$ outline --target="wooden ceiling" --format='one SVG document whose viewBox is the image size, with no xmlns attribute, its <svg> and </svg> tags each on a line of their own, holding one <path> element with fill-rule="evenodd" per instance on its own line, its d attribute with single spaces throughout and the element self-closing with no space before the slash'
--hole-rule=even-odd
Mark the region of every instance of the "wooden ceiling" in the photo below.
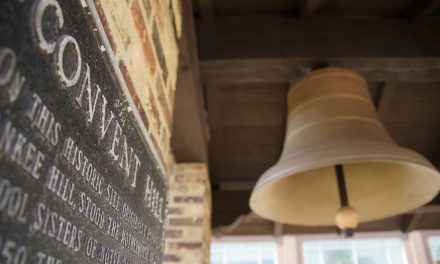
<svg viewBox="0 0 440 264">
<path fill-rule="evenodd" d="M 195 0 L 193 7 L 196 32 L 198 60 L 204 105 L 209 129 L 208 156 L 213 193 L 213 228 L 229 225 L 244 215 L 249 214 L 248 199 L 253 186 L 261 174 L 278 160 L 283 145 L 286 111 L 285 101 L 290 82 L 307 72 L 316 64 L 323 63 L 351 68 L 363 74 L 369 82 L 371 93 L 381 118 L 390 133 L 398 144 L 415 150 L 426 156 L 435 166 L 440 166 L 440 0 L 359 0 Z M 418 228 L 440 228 L 440 211 L 435 200 L 428 209 L 364 225 L 361 230 L 382 230 L 401 229 L 406 231 Z M 268 234 L 280 229 L 278 224 L 255 217 L 248 217 L 246 221 L 240 223 L 232 234 Z M 316 229 L 287 226 L 282 233 L 333 232 L 335 227 Z"/>
</svg>

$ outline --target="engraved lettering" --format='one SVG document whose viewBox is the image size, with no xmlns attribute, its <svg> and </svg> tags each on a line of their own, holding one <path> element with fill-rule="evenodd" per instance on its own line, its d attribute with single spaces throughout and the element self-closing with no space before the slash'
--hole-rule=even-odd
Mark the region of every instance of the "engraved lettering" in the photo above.
<svg viewBox="0 0 440 264">
<path fill-rule="evenodd" d="M 44 253 L 40 251 L 38 251 L 36 256 L 37 258 L 37 264 L 61 264 L 63 263 L 62 260 L 56 258 L 50 255 Z"/>
<path fill-rule="evenodd" d="M 25 264 L 26 262 L 27 256 L 27 252 L 26 247 L 22 246 L 18 244 L 14 241 L 9 239 L 5 241 L 1 247 L 1 256 L 4 261 L 3 263 L 12 264 Z"/>
<path fill-rule="evenodd" d="M 82 230 L 77 227 L 64 217 L 55 212 L 50 210 L 44 203 L 39 202 L 36 207 L 36 218 L 31 225 L 31 230 L 39 232 L 52 238 L 75 251 L 79 251 L 81 247 Z"/>
<path fill-rule="evenodd" d="M 45 139 L 47 139 L 49 143 L 53 146 L 58 143 L 59 135 L 61 128 L 60 122 L 56 122 L 54 114 L 44 105 L 40 96 L 35 93 L 33 93 L 32 97 L 32 101 L 28 108 L 25 114 L 27 118 L 31 121 L 32 126 L 36 128 L 40 132 L 41 132 Z"/>
<path fill-rule="evenodd" d="M 117 160 L 118 158 L 118 154 L 115 153 L 115 149 L 116 149 L 119 143 L 119 136 L 121 135 L 122 131 L 122 129 L 118 122 L 116 120 L 115 125 L 115 127 L 113 135 L 112 140 L 110 151 L 110 153 L 114 160 Z"/>
<path fill-rule="evenodd" d="M 11 122 L 5 118 L 1 127 L 0 128 L 0 153 L 4 154 L 12 161 L 16 163 L 33 177 L 36 179 L 39 179 L 40 175 L 39 171 L 42 166 L 45 156 L 40 151 L 36 149 L 35 145 L 28 141 L 26 137 L 19 133 L 15 127 L 13 127 Z"/>
<path fill-rule="evenodd" d="M 105 136 L 111 123 L 114 118 L 115 117 L 113 112 L 111 110 L 110 112 L 110 116 L 106 118 L 107 114 L 107 101 L 104 95 L 102 97 L 103 100 L 101 110 L 101 126 L 100 124 L 101 131 L 100 140 L 104 139 Z"/>
<path fill-rule="evenodd" d="M 88 118 L 87 120 L 90 124 L 93 120 L 94 116 L 98 99 L 99 95 L 100 95 L 101 91 L 100 87 L 97 85 L 95 85 L 96 88 L 94 94 L 92 94 L 92 89 L 90 77 L 90 69 L 88 64 L 86 64 L 86 71 L 82 85 L 79 88 L 76 95 L 75 100 L 79 106 L 82 106 L 82 101 L 85 87 L 87 91 L 88 103 L 88 109 L 87 107 Z"/>
<path fill-rule="evenodd" d="M 157 219 L 162 223 L 164 219 L 163 218 L 163 213 L 164 207 L 163 209 L 164 203 L 163 205 L 164 200 L 163 199 L 160 195 L 151 178 L 147 173 L 145 189 L 144 202 L 145 200 L 146 205 Z"/>
<path fill-rule="evenodd" d="M 104 225 L 104 220 L 105 218 L 104 213 L 101 208 L 100 208 L 95 204 L 91 198 L 87 196 L 84 192 L 80 192 L 80 201 L 79 212 L 83 214 L 89 220 L 100 228 L 102 229 Z"/>
<path fill-rule="evenodd" d="M 125 247 L 129 249 L 135 254 L 141 258 L 147 261 L 150 254 L 150 250 L 137 239 L 134 236 L 124 229 L 122 229 L 120 243 Z"/>
<path fill-rule="evenodd" d="M 96 257 L 97 244 L 97 240 L 92 237 L 88 237 L 86 240 L 86 244 L 85 253 L 87 257 L 94 258 Z"/>
<path fill-rule="evenodd" d="M 32 102 L 29 106 L 26 112 L 26 117 L 33 121 L 37 119 L 36 116 L 38 107 L 42 104 L 42 101 L 40 97 L 35 93 L 32 96 Z"/>
<path fill-rule="evenodd" d="M 10 83 L 9 89 L 8 90 L 9 100 L 11 103 L 16 101 L 24 85 L 26 78 L 21 75 L 20 71 L 16 71 L 16 58 L 15 54 L 11 49 L 7 48 L 0 48 L 0 86 L 6 85 Z"/>
<path fill-rule="evenodd" d="M 135 163 L 133 175 L 134 176 L 133 181 L 131 185 L 132 187 L 136 187 L 136 182 L 138 170 L 141 164 L 138 156 L 135 153 L 134 159 L 136 160 L 134 161 Z"/>
<path fill-rule="evenodd" d="M 56 58 L 57 73 L 61 81 L 66 87 L 70 87 L 75 85 L 78 81 L 80 76 L 81 70 L 81 55 L 78 44 L 75 38 L 69 35 L 64 35 L 59 39 L 58 43 L 58 49 L 57 53 Z M 76 69 L 74 70 L 67 76 L 65 71 L 64 62 L 64 54 L 67 46 L 73 46 L 73 50 L 75 54 L 76 58 Z"/>
<path fill-rule="evenodd" d="M 68 160 L 70 160 L 70 154 L 74 146 L 74 141 L 69 137 L 65 140 L 62 152 L 62 156 L 66 158 Z"/>
<path fill-rule="evenodd" d="M 92 123 L 99 131 L 99 137 L 102 142 L 105 138 L 107 142 L 104 145 L 117 166 L 125 173 L 127 183 L 129 183 L 132 188 L 136 187 L 138 172 L 141 166 L 141 162 L 135 150 L 130 146 L 129 141 L 125 134 L 123 126 L 125 121 L 121 122 L 115 118 L 115 114 L 108 105 L 107 99 L 101 90 L 99 84 L 93 83 L 89 64 L 85 63 L 85 70 L 82 72 L 82 62 L 80 49 L 76 39 L 72 35 L 59 33 L 63 26 L 64 20 L 61 8 L 56 0 L 39 0 L 34 6 L 32 13 L 32 27 L 35 40 L 43 53 L 50 54 L 55 53 L 55 59 L 56 73 L 65 87 L 75 86 L 81 78 L 81 84 L 74 91 L 72 90 L 71 98 L 81 110 L 85 112 L 88 123 Z M 83 171 L 82 175 L 86 174 L 88 181 L 93 182 L 99 178 L 91 165 L 90 159 L 86 158 L 83 151 L 81 153 L 79 148 L 75 148 L 73 153 L 69 151 L 69 162 L 74 164 L 76 159 L 75 169 Z M 35 123 L 41 127 L 50 126 L 54 123 L 55 131 L 52 142 L 57 141 L 60 128 L 48 112 L 48 109 L 43 107 L 41 111 L 39 122 Z M 49 21 L 42 21 L 48 17 L 43 14 L 49 12 L 49 8 L 52 10 L 51 14 L 53 18 L 53 10 L 58 22 L 56 26 L 50 25 Z M 70 145 L 65 145 L 63 149 L 63 153 L 65 156 Z M 102 111 L 96 111 L 98 107 Z M 100 118 L 95 117 L 100 114 Z M 35 112 L 31 110 L 30 113 Z"/>
<path fill-rule="evenodd" d="M 127 139 L 124 135 L 124 140 L 122 146 L 122 152 L 118 159 L 119 163 L 119 167 L 125 170 L 125 173 L 127 177 L 129 176 L 131 165 L 132 163 L 130 162 L 132 159 L 134 151 L 133 150 L 131 146 L 128 146 Z M 131 150 L 129 151 L 128 152 L 128 147 Z"/>
<path fill-rule="evenodd" d="M 59 30 L 63 27 L 64 23 L 64 19 L 61 8 L 56 0 L 38 0 L 34 5 L 32 15 L 32 23 L 33 34 L 39 47 L 44 53 L 48 54 L 52 54 L 55 49 L 56 44 L 55 41 L 48 41 L 44 35 L 43 31 L 43 15 L 47 10 L 50 7 L 55 9 L 55 14 L 57 18 L 58 22 L 54 30 L 55 31 Z"/>
<path fill-rule="evenodd" d="M 71 207 L 76 208 L 73 200 L 73 195 L 75 188 L 75 184 L 69 181 L 71 180 L 61 172 L 56 166 L 52 166 L 49 171 L 46 183 L 46 187 L 54 193 L 65 202 L 71 206 Z"/>
<path fill-rule="evenodd" d="M 107 227 L 107 234 L 114 238 L 114 239 L 118 240 L 119 236 L 119 230 L 120 224 L 113 219 L 112 217 L 108 217 L 108 221 L 109 223 Z"/>
<path fill-rule="evenodd" d="M 119 209 L 121 202 L 122 198 L 121 197 L 116 191 L 111 184 L 109 184 L 106 189 L 106 194 L 105 199 L 109 204 L 111 206 L 117 210 L 117 211 L 121 210 Z"/>
<path fill-rule="evenodd" d="M 98 261 L 102 263 L 111 264 L 115 264 L 120 263 L 120 253 L 119 253 L 112 249 L 102 244 L 101 249 L 98 257 Z"/>
<path fill-rule="evenodd" d="M 104 180 L 103 176 L 101 175 L 89 160 L 82 150 L 81 151 L 72 138 L 68 137 L 65 141 L 62 153 L 62 157 L 66 159 L 75 170 L 83 177 L 84 177 L 88 184 L 96 191 L 97 191 L 100 196 L 103 190 L 102 187 Z"/>
<path fill-rule="evenodd" d="M 15 71 L 16 65 L 16 57 L 14 51 L 8 48 L 0 48 L 0 86 L 3 86 L 9 83 L 11 80 Z"/>
<path fill-rule="evenodd" d="M 27 205 L 28 197 L 29 197 L 27 193 L 23 191 L 18 187 L 11 185 L 10 181 L 6 179 L 0 179 L 0 210 L 5 211 L 8 216 L 12 218 L 17 218 L 17 222 L 23 223 L 26 221 L 25 210 Z"/>
<path fill-rule="evenodd" d="M 8 90 L 9 100 L 11 103 L 16 101 L 23 87 L 26 80 L 26 78 L 25 77 L 21 75 L 20 71 L 16 71 L 15 76 L 14 74 L 13 80 Z"/>
</svg>

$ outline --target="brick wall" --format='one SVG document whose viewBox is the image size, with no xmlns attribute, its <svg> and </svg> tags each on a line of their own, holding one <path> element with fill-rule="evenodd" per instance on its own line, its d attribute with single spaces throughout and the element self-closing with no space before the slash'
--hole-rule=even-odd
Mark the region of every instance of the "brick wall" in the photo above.
<svg viewBox="0 0 440 264">
<path fill-rule="evenodd" d="M 170 147 L 170 143 L 174 97 L 176 86 L 178 59 L 178 51 L 177 42 L 181 29 L 181 9 L 179 0 L 126 0 L 122 1 L 106 0 L 95 0 L 95 4 L 114 53 L 121 72 L 131 93 L 138 110 L 157 149 L 166 167 L 169 168 L 174 162 Z"/>
<path fill-rule="evenodd" d="M 170 195 L 168 217 L 166 232 L 165 255 L 165 263 L 204 264 L 209 263 L 210 232 L 211 212 L 211 198 L 209 179 L 206 165 L 203 163 L 187 163 L 175 165 L 172 170 L 173 172 L 170 181 Z"/>
<path fill-rule="evenodd" d="M 208 173 L 205 164 L 175 164 L 170 145 L 170 139 L 172 131 L 172 117 L 177 76 L 178 58 L 178 40 L 181 30 L 181 0 L 95 0 L 95 4 L 102 22 L 119 67 L 138 110 L 166 168 L 169 181 L 169 204 L 165 248 L 165 263 L 205 264 L 209 262 L 211 198 Z"/>
</svg>

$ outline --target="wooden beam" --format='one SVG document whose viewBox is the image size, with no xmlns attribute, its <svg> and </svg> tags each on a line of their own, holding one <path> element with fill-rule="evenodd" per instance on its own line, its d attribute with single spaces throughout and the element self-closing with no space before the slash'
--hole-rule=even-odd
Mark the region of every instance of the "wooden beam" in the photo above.
<svg viewBox="0 0 440 264">
<path fill-rule="evenodd" d="M 396 84 L 393 82 L 385 82 L 381 88 L 381 92 L 379 101 L 377 104 L 377 110 L 378 114 L 384 124 L 386 122 L 387 116 L 390 112 L 390 110 L 391 102 L 395 94 L 396 88 Z"/>
<path fill-rule="evenodd" d="M 422 214 L 420 214 L 416 213 L 418 214 L 405 215 L 403 216 L 401 226 L 401 231 L 404 233 L 408 233 L 413 231 L 417 228 L 417 224 L 418 224 L 422 216 Z"/>
<path fill-rule="evenodd" d="M 274 222 L 274 227 L 273 236 L 276 238 L 280 238 L 283 234 L 283 225 L 282 223 Z"/>
<path fill-rule="evenodd" d="M 416 209 L 411 212 L 411 213 L 416 214 L 440 214 L 440 205 L 436 204 L 429 204 L 431 205 L 426 205 Z"/>
<path fill-rule="evenodd" d="M 408 233 L 416 229 L 419 222 L 422 217 L 422 216 L 426 216 L 430 214 L 440 214 L 440 205 L 438 204 L 429 204 L 424 206 L 423 206 L 414 210 L 410 212 L 412 214 L 409 214 L 403 215 L 401 226 L 401 228 L 402 232 L 407 233 Z"/>
<path fill-rule="evenodd" d="M 317 63 L 326 62 L 333 65 L 351 68 L 359 71 L 372 81 L 415 81 L 428 82 L 440 80 L 440 20 L 423 20 L 411 23 L 403 20 L 389 19 L 316 18 L 304 20 L 280 17 L 255 17 L 233 18 L 217 18 L 213 23 L 197 22 L 197 34 L 203 82 L 288 82 L 306 72 Z"/>
<path fill-rule="evenodd" d="M 204 20 L 209 21 L 213 21 L 215 13 L 214 8 L 213 0 L 197 0 L 197 2 L 201 18 Z"/>
<path fill-rule="evenodd" d="M 195 28 L 192 10 L 191 1 L 183 1 L 182 10 L 183 16 L 182 35 L 179 41 L 179 65 L 175 96 L 175 102 L 173 114 L 173 129 L 171 143 L 176 162 L 208 162 L 208 157 L 205 114 L 197 53 L 197 48 L 195 36 Z"/>
<path fill-rule="evenodd" d="M 414 0 L 402 11 L 401 16 L 402 17 L 410 19 L 418 19 L 423 18 L 428 16 L 438 9 L 440 8 L 440 0 Z"/>
<path fill-rule="evenodd" d="M 313 16 L 316 12 L 321 4 L 321 0 L 303 0 L 300 8 L 299 15 L 300 18 L 305 18 Z"/>
<path fill-rule="evenodd" d="M 440 56 L 440 20 L 423 20 L 410 22 L 400 19 L 366 19 L 344 18 L 331 18 L 316 16 L 310 19 L 300 20 L 293 18 L 268 16 L 262 17 L 257 16 L 253 17 L 220 17 L 210 23 L 200 20 L 196 21 L 197 37 L 200 60 L 227 59 L 286 58 L 317 58 L 322 60 L 333 58 L 387 57 L 391 58 Z"/>
<path fill-rule="evenodd" d="M 219 185 L 219 190 L 224 191 L 245 191 L 252 190 L 255 185 L 255 182 L 253 181 L 229 181 L 225 182 L 220 182 Z"/>
<path fill-rule="evenodd" d="M 321 59 L 311 57 L 312 58 L 258 59 L 234 59 L 202 60 L 200 63 L 202 81 L 208 83 L 259 83 L 263 82 L 270 83 L 282 83 L 289 82 L 301 76 L 310 70 L 310 67 Z M 407 81 L 430 82 L 440 82 L 440 56 L 438 57 L 352 57 L 328 58 L 327 60 L 331 65 L 349 68 L 357 71 L 363 75 L 368 81 L 379 82 L 402 82 Z"/>
</svg>

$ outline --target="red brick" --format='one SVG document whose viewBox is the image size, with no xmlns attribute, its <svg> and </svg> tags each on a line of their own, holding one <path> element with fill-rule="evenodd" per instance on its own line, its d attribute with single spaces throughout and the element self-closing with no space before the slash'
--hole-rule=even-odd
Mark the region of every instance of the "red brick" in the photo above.
<svg viewBox="0 0 440 264">
<path fill-rule="evenodd" d="M 178 215 L 183 213 L 183 209 L 182 208 L 170 207 L 168 209 L 168 215 Z"/>
<path fill-rule="evenodd" d="M 178 242 L 177 245 L 177 249 L 183 249 L 181 248 L 188 249 L 201 249 L 203 245 L 202 244 L 201 242 Z"/>
<path fill-rule="evenodd" d="M 146 115 L 144 110 L 141 105 L 140 99 L 134 89 L 134 86 L 130 75 L 125 63 L 121 60 L 120 60 L 118 64 L 120 70 L 128 89 L 140 115 L 145 126 L 147 129 L 149 125 L 149 121 Z"/>
<path fill-rule="evenodd" d="M 183 235 L 183 230 L 169 229 L 165 231 L 165 236 L 168 238 L 181 238 Z"/>
<path fill-rule="evenodd" d="M 184 226 L 189 227 L 202 226 L 203 224 L 203 219 L 199 217 L 197 218 L 170 218 L 169 221 L 170 226 Z"/>
<path fill-rule="evenodd" d="M 152 39 L 155 49 L 159 64 L 162 70 L 162 77 L 164 81 L 164 83 L 166 83 L 168 79 L 168 68 L 165 57 L 163 49 L 160 38 L 159 32 L 157 26 L 156 21 L 154 21 L 152 31 Z"/>
<path fill-rule="evenodd" d="M 179 262 L 181 261 L 181 257 L 177 256 L 179 255 L 171 254 L 166 254 L 165 253 L 164 258 L 163 260 L 167 262 Z"/>
<path fill-rule="evenodd" d="M 174 178 L 174 182 L 179 183 L 205 183 L 206 181 L 205 179 L 198 177 L 189 177 L 186 175 L 182 174 L 180 175 L 176 175 Z"/>
<path fill-rule="evenodd" d="M 165 88 L 162 82 L 158 76 L 159 75 L 157 75 L 155 83 L 156 83 L 156 88 L 158 92 L 158 99 L 160 106 L 163 110 L 165 117 L 165 125 L 167 126 L 169 131 L 172 129 L 170 129 L 171 123 L 171 118 L 170 107 L 167 102 L 165 96 Z"/>
<path fill-rule="evenodd" d="M 104 30 L 109 41 L 111 48 L 115 54 L 117 49 L 115 44 L 114 43 L 113 37 L 111 33 L 110 29 L 101 4 L 100 1 L 94 0 L 96 1 L 94 1 L 97 12 Z"/>
<path fill-rule="evenodd" d="M 150 74 L 153 76 L 156 70 L 156 60 L 152 44 L 149 33 L 145 24 L 145 20 L 143 19 L 142 12 L 139 5 L 138 0 L 133 0 L 131 7 L 131 10 L 135 26 L 138 34 L 142 42 L 143 46 L 143 52 L 145 59 L 148 63 L 148 67 L 150 70 Z"/>
<path fill-rule="evenodd" d="M 156 121 L 158 125 L 156 133 L 159 134 L 160 130 L 160 126 L 162 122 L 162 120 L 160 118 L 159 112 L 157 106 L 153 97 L 154 96 L 150 96 L 150 99 L 148 101 L 150 104 L 151 108 L 151 112 Z"/>
<path fill-rule="evenodd" d="M 174 197 L 174 202 L 179 203 L 202 203 L 204 201 L 204 197 L 198 196 L 178 196 Z"/>
</svg>

